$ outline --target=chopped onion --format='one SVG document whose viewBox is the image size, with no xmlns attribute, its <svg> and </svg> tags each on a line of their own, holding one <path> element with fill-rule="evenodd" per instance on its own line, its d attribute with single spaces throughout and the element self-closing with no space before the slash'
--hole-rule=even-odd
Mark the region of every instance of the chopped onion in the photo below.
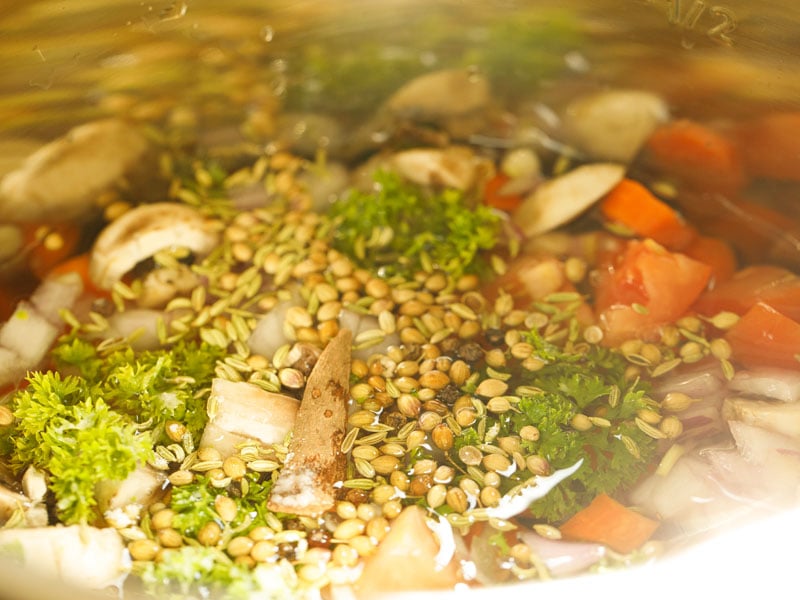
<svg viewBox="0 0 800 600">
<path fill-rule="evenodd" d="M 795 403 L 800 402 L 800 372 L 793 370 L 770 368 L 766 368 L 757 370 L 737 372 L 728 385 L 729 389 L 745 395 L 763 396 L 768 398 Z"/>
<path fill-rule="evenodd" d="M 557 577 L 580 573 L 595 564 L 605 556 L 606 548 L 601 544 L 560 540 L 550 540 L 539 535 L 534 532 L 523 528 L 519 530 L 519 536 L 536 554 L 539 560 L 543 562 L 550 574 Z"/>
</svg>

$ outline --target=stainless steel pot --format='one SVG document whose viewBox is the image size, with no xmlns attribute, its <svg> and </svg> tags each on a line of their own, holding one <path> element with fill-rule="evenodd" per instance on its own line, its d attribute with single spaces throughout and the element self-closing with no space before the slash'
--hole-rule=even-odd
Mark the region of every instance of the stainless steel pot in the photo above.
<svg viewBox="0 0 800 600">
<path fill-rule="evenodd" d="M 331 115 L 351 128 L 384 99 L 392 83 L 436 67 L 462 65 L 486 45 L 504 46 L 495 63 L 486 65 L 503 92 L 519 106 L 541 97 L 556 106 L 564 89 L 631 87 L 656 91 L 668 100 L 673 114 L 714 121 L 741 120 L 771 111 L 800 111 L 800 7 L 795 0 L 721 0 L 720 4 L 697 0 L 381 0 L 294 1 L 128 0 L 6 0 L 0 8 L 0 176 L 16 167 L 29 151 L 85 121 L 106 116 L 123 116 L 144 122 L 182 119 L 200 131 L 200 143 L 211 149 L 237 143 L 242 126 L 257 133 L 267 145 L 275 129 L 263 120 L 276 103 L 287 102 L 294 110 Z M 540 593 L 583 592 L 607 596 L 638 592 L 658 596 L 712 588 L 715 593 L 757 591 L 769 581 L 772 596 L 794 589 L 791 557 L 797 556 L 800 515 L 789 513 L 714 539 L 650 566 L 602 578 L 513 586 L 506 591 L 478 590 L 453 594 L 480 597 L 503 593 L 519 596 Z M 6 585 L 0 596 L 9 598 L 90 597 L 4 564 L 0 568 Z M 800 217 L 800 185 L 771 185 L 764 195 L 779 210 Z M 491 37 L 491 22 L 518 17 L 517 39 Z M 298 132 L 313 144 L 337 142 L 330 130 Z M 357 71 L 366 54 L 375 72 Z M 573 83 L 554 89 L 550 82 L 567 77 Z M 687 583 L 692 575 L 703 583 Z"/>
</svg>

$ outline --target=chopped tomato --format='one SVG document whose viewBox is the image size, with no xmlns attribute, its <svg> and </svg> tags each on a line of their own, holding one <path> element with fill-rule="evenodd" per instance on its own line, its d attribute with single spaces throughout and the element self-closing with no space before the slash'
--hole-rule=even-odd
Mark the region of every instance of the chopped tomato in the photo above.
<svg viewBox="0 0 800 600">
<path fill-rule="evenodd" d="M 543 256 L 527 254 L 522 254 L 508 264 L 505 274 L 494 278 L 483 290 L 485 297 L 493 302 L 500 294 L 501 290 L 512 297 L 515 307 L 528 308 L 532 302 L 542 300 L 550 294 L 561 292 L 575 292 L 575 287 L 569 280 L 566 275 L 563 262 L 552 256 Z M 576 311 L 576 317 L 581 324 L 591 324 L 594 320 L 592 312 L 588 305 L 584 302 Z"/>
<path fill-rule="evenodd" d="M 725 335 L 731 347 L 733 359 L 748 368 L 773 366 L 800 370 L 800 322 L 792 319 L 765 303 L 757 301 Z"/>
<path fill-rule="evenodd" d="M 646 145 L 646 157 L 663 174 L 677 177 L 688 186 L 697 190 L 733 193 L 743 188 L 747 181 L 742 159 L 737 145 L 725 136 L 706 125 L 685 119 L 664 124 L 653 133 Z"/>
<path fill-rule="evenodd" d="M 737 272 L 728 280 L 720 284 L 700 297 L 693 308 L 702 315 L 711 316 L 722 311 L 728 311 L 742 315 L 758 302 L 763 302 L 793 320 L 800 321 L 800 277 L 788 270 L 774 265 L 755 265 L 743 269 Z"/>
<path fill-rule="evenodd" d="M 653 338 L 657 336 L 661 326 L 683 316 L 707 286 L 712 270 L 709 266 L 682 254 L 670 252 L 651 240 L 631 240 L 621 255 L 604 269 L 597 283 L 595 308 L 601 325 L 604 329 L 606 343 L 613 345 L 634 337 Z"/>
<path fill-rule="evenodd" d="M 719 238 L 707 236 L 697 236 L 688 246 L 682 249 L 682 253 L 711 267 L 712 271 L 712 288 L 731 278 L 736 271 L 738 263 L 736 255 L 730 244 Z"/>
<path fill-rule="evenodd" d="M 764 115 L 738 127 L 735 133 L 748 171 L 754 176 L 788 180 L 800 181 L 800 112 L 789 112 Z"/>
</svg>

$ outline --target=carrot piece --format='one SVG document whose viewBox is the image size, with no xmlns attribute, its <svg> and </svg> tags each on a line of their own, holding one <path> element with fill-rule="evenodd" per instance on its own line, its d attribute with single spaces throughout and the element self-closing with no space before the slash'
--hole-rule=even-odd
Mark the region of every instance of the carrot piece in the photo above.
<svg viewBox="0 0 800 600">
<path fill-rule="evenodd" d="M 800 323 L 792 319 L 763 302 L 756 302 L 724 336 L 731 346 L 733 359 L 748 368 L 759 367 L 779 367 L 800 370 Z"/>
<path fill-rule="evenodd" d="M 80 228 L 71 223 L 48 225 L 34 225 L 27 227 L 25 232 L 26 246 L 31 249 L 28 258 L 28 265 L 31 272 L 41 279 L 53 268 L 64 261 L 76 252 L 81 236 Z"/>
<path fill-rule="evenodd" d="M 516 210 L 522 202 L 523 198 L 520 194 L 512 193 L 508 194 L 503 192 L 503 188 L 511 179 L 507 176 L 501 173 L 491 178 L 486 184 L 484 188 L 484 203 L 488 206 L 509 212 Z"/>
<path fill-rule="evenodd" d="M 623 179 L 600 203 L 600 211 L 607 220 L 625 227 L 641 237 L 653 239 L 671 250 L 679 250 L 689 244 L 695 236 L 695 232 L 683 219 L 680 214 L 649 191 L 645 186 L 631 179 Z"/>
<path fill-rule="evenodd" d="M 736 192 L 746 185 L 747 179 L 739 149 L 735 143 L 706 125 L 685 119 L 667 123 L 656 130 L 646 144 L 647 157 L 663 174 L 676 176 L 692 188 L 703 191 Z"/>
<path fill-rule="evenodd" d="M 731 245 L 719 238 L 707 236 L 698 236 L 685 248 L 681 252 L 689 257 L 709 265 L 711 270 L 712 287 L 730 279 L 736 271 L 738 267 L 737 257 Z"/>
<path fill-rule="evenodd" d="M 108 291 L 97 287 L 92 280 L 89 273 L 90 253 L 83 253 L 69 258 L 51 268 L 45 275 L 47 277 L 52 277 L 70 273 L 76 273 L 80 276 L 84 286 L 84 291 L 94 296 L 101 297 L 109 297 L 110 295 Z"/>
<path fill-rule="evenodd" d="M 559 528 L 564 538 L 601 543 L 620 553 L 628 553 L 638 548 L 650 538 L 659 526 L 659 522 L 651 519 L 623 505 L 605 494 L 600 494 L 585 508 L 574 515 Z"/>
</svg>

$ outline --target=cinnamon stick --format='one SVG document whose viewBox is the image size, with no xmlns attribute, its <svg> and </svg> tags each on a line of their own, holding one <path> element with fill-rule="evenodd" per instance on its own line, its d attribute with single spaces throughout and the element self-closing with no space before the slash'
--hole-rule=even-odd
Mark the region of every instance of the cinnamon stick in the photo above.
<svg viewBox="0 0 800 600">
<path fill-rule="evenodd" d="M 288 454 L 283 468 L 274 484 L 267 508 L 273 511 L 316 517 L 334 507 L 336 493 L 335 484 L 345 478 L 346 458 L 340 447 L 346 430 L 352 334 L 344 328 L 324 349 L 307 380 L 303 397 L 297 415 Z"/>
</svg>

